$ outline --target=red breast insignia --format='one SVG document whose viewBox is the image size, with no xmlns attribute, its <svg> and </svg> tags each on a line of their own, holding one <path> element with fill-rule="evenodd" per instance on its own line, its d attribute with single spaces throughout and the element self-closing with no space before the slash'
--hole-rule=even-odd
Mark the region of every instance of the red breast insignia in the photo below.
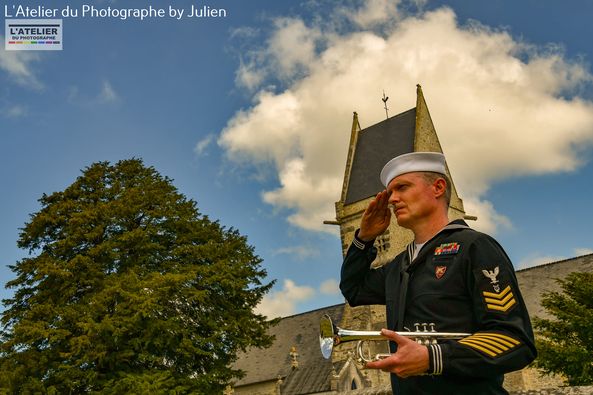
<svg viewBox="0 0 593 395">
<path fill-rule="evenodd" d="M 441 279 L 444 275 L 447 269 L 447 266 L 436 266 L 435 270 L 435 274 L 437 279 Z"/>
<path fill-rule="evenodd" d="M 460 246 L 458 242 L 452 242 L 454 243 L 450 243 L 442 244 L 435 249 L 435 251 L 434 255 L 446 255 L 457 254 L 459 250 Z"/>
</svg>

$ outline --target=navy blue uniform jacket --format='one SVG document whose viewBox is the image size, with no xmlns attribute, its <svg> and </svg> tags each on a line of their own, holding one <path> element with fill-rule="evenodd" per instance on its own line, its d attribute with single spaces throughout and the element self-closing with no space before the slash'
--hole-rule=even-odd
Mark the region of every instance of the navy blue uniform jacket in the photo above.
<svg viewBox="0 0 593 395">
<path fill-rule="evenodd" d="M 377 269 L 371 269 L 370 265 L 377 253 L 372 241 L 365 243 L 356 238 L 348 250 L 342 266 L 340 289 L 351 306 L 374 304 L 386 304 L 387 325 L 390 330 L 414 330 L 414 323 L 434 323 L 436 331 L 472 333 L 469 337 L 459 340 L 445 340 L 436 345 L 429 345 L 429 374 L 402 379 L 392 374 L 392 386 L 395 394 L 406 395 L 414 394 L 489 395 L 507 394 L 502 385 L 504 373 L 523 368 L 536 357 L 532 327 L 511 262 L 499 244 L 489 236 L 471 229 L 461 219 L 452 222 L 423 246 L 416 258 L 412 262 L 410 248 L 397 256 L 393 261 Z M 395 352 L 395 343 L 390 348 Z"/>
</svg>

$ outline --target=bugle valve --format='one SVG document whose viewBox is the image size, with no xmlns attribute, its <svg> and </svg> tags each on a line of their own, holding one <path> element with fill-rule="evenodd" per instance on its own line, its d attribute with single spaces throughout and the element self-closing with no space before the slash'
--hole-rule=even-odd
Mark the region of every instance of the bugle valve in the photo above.
<svg viewBox="0 0 593 395">
<path fill-rule="evenodd" d="M 386 337 L 382 336 L 380 331 L 363 331 L 343 329 L 334 325 L 331 319 L 328 315 L 324 315 L 321 319 L 320 324 L 320 333 L 319 337 L 321 352 L 325 359 L 329 359 L 335 346 L 348 342 L 357 341 L 356 350 L 356 356 L 359 361 L 365 363 L 389 357 L 392 354 L 377 354 L 373 357 L 365 355 L 363 348 L 366 341 L 388 341 Z M 461 339 L 471 335 L 470 333 L 437 332 L 434 327 L 434 324 L 417 323 L 415 326 L 415 331 L 397 332 L 396 333 L 424 345 L 435 344 L 438 340 L 455 339 Z"/>
</svg>

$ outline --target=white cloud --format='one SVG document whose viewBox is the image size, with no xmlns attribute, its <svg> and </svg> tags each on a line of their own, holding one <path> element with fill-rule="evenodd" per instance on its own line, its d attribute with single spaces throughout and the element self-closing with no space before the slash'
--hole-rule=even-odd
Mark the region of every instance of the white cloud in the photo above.
<svg viewBox="0 0 593 395">
<path fill-rule="evenodd" d="M 315 295 L 315 291 L 313 288 L 306 286 L 298 286 L 292 280 L 286 279 L 281 290 L 277 291 L 273 291 L 266 295 L 264 297 L 260 304 L 256 308 L 256 313 L 265 315 L 270 319 L 278 317 L 283 317 L 295 314 L 296 308 L 296 304 L 310 299 Z"/>
<path fill-rule="evenodd" d="M 118 95 L 109 81 L 103 81 L 102 87 L 100 92 L 97 98 L 97 101 L 103 103 L 110 103 L 115 102 L 119 100 L 119 96 Z"/>
<path fill-rule="evenodd" d="M 349 138 L 352 111 L 357 111 L 363 128 L 384 119 L 383 104 L 380 100 L 383 90 L 390 96 L 390 115 L 407 110 L 415 105 L 415 84 L 421 83 L 457 188 L 468 207 L 467 213 L 479 215 L 478 227 L 492 232 L 501 226 L 510 226 L 509 219 L 499 214 L 485 197 L 489 188 L 497 181 L 514 177 L 572 171 L 581 165 L 580 149 L 593 143 L 593 104 L 575 95 L 579 87 L 593 79 L 587 68 L 575 61 L 567 60 L 555 47 L 538 48 L 516 40 L 507 33 L 479 25 L 458 26 L 453 10 L 443 8 L 416 16 L 397 15 L 397 10 L 389 9 L 386 17 L 397 21 L 379 33 L 367 29 L 346 33 L 332 27 L 338 24 L 320 22 L 309 25 L 297 19 L 278 18 L 275 22 L 275 29 L 263 48 L 253 50 L 251 58 L 258 61 L 246 66 L 245 72 L 262 72 L 250 83 L 252 89 L 258 89 L 252 108 L 239 112 L 227 123 L 218 141 L 232 160 L 256 165 L 269 164 L 276 170 L 279 182 L 278 188 L 262 192 L 263 200 L 275 207 L 290 210 L 290 223 L 303 228 L 331 232 L 333 228 L 322 225 L 322 220 L 334 218 L 334 202 L 339 199 Z M 350 13 L 350 18 L 359 15 L 363 26 L 382 22 L 375 10 L 389 6 L 386 2 L 376 1 Z M 269 90 L 265 75 L 282 83 L 284 90 Z"/>
<path fill-rule="evenodd" d="M 26 107 L 21 105 L 15 104 L 2 109 L 2 115 L 8 118 L 20 118 L 25 116 L 29 113 Z"/>
<path fill-rule="evenodd" d="M 121 99 L 119 95 L 109 80 L 104 80 L 100 86 L 99 91 L 90 95 L 80 91 L 79 86 L 70 86 L 68 89 L 68 102 L 80 106 L 91 106 L 119 103 Z"/>
<path fill-rule="evenodd" d="M 320 291 L 322 294 L 331 295 L 340 295 L 341 291 L 340 292 L 338 281 L 334 279 L 329 279 L 325 281 L 320 285 Z"/>
<path fill-rule="evenodd" d="M 578 256 L 593 254 L 593 249 L 589 248 L 578 248 L 576 249 L 575 250 L 575 255 Z"/>
<path fill-rule="evenodd" d="M 288 221 L 294 225 L 305 229 L 314 230 L 318 230 L 319 226 L 319 219 L 327 215 L 323 207 L 325 202 L 331 201 L 335 197 L 336 193 L 341 187 L 341 182 L 337 179 L 323 178 L 317 181 L 310 179 L 306 168 L 306 164 L 303 160 L 295 158 L 285 163 L 279 174 L 281 187 L 273 191 L 266 192 L 262 195 L 264 201 L 271 204 L 276 207 L 289 208 L 297 208 L 296 213 L 289 216 Z M 323 230 L 332 231 L 336 229 L 330 228 Z M 315 210 L 316 206 L 321 209 Z"/>
<path fill-rule="evenodd" d="M 236 72 L 235 78 L 235 82 L 240 86 L 246 88 L 251 91 L 258 87 L 265 78 L 265 73 L 262 69 L 258 69 L 254 61 L 252 60 L 246 64 L 242 59 L 239 66 Z"/>
<path fill-rule="evenodd" d="M 370 28 L 378 26 L 398 17 L 397 7 L 400 2 L 399 0 L 366 0 L 360 8 L 355 10 L 345 8 L 341 9 L 345 16 L 355 22 L 359 27 L 366 28 Z"/>
<path fill-rule="evenodd" d="M 493 235 L 500 229 L 512 229 L 512 224 L 509 218 L 496 212 L 491 202 L 470 197 L 463 200 L 465 211 L 478 218 L 476 222 L 471 224 L 472 227 L 479 231 Z"/>
<path fill-rule="evenodd" d="M 285 247 L 279 248 L 273 252 L 273 255 L 288 255 L 296 257 L 297 259 L 304 260 L 304 259 L 314 257 L 319 255 L 318 251 L 308 246 L 294 246 L 290 247 Z"/>
<path fill-rule="evenodd" d="M 213 134 L 208 134 L 208 135 L 201 139 L 196 145 L 194 149 L 194 152 L 198 155 L 203 155 L 205 151 L 208 146 L 212 143 L 215 137 Z"/>
<path fill-rule="evenodd" d="M 315 297 L 320 293 L 324 295 L 340 295 L 338 282 L 334 279 L 328 279 L 321 284 L 317 290 L 309 286 L 300 286 L 290 279 L 285 279 L 283 283 L 283 288 L 279 290 L 273 290 L 269 293 L 265 295 L 259 305 L 255 309 L 256 313 L 265 315 L 270 319 L 278 317 L 284 317 L 292 315 L 296 313 L 298 304 L 309 301 Z"/>
<path fill-rule="evenodd" d="M 32 68 L 32 64 L 40 60 L 40 56 L 38 53 L 30 51 L 6 51 L 3 46 L 0 50 L 0 68 L 6 72 L 20 85 L 35 89 L 41 89 L 43 85 L 36 76 Z M 0 34 L 0 41 L 4 41 L 4 36 Z"/>
</svg>

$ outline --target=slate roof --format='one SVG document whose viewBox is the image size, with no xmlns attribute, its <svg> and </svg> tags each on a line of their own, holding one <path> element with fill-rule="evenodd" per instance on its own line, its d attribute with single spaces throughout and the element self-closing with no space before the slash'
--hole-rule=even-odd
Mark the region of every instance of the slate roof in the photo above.
<svg viewBox="0 0 593 395">
<path fill-rule="evenodd" d="M 329 314 L 335 323 L 339 323 L 342 318 L 344 304 L 339 304 L 284 318 L 268 332 L 275 336 L 275 340 L 269 348 L 264 349 L 250 348 L 247 353 L 242 353 L 233 367 L 245 371 L 246 376 L 234 384 L 240 386 L 273 380 L 277 380 L 279 376 L 283 378 L 282 394 L 296 395 L 320 392 L 329 390 L 332 365 L 331 360 L 325 360 L 321 355 L 319 343 L 319 320 L 325 314 Z M 299 355 L 298 360 L 300 366 L 294 370 L 291 366 L 291 358 L 289 354 L 292 346 L 295 346 Z"/>
<path fill-rule="evenodd" d="M 359 131 L 345 200 L 346 205 L 375 195 L 384 189 L 378 176 L 385 163 L 396 156 L 414 151 L 416 108 L 414 108 Z M 376 174 L 376 177 L 369 177 L 368 174 Z"/>
</svg>

